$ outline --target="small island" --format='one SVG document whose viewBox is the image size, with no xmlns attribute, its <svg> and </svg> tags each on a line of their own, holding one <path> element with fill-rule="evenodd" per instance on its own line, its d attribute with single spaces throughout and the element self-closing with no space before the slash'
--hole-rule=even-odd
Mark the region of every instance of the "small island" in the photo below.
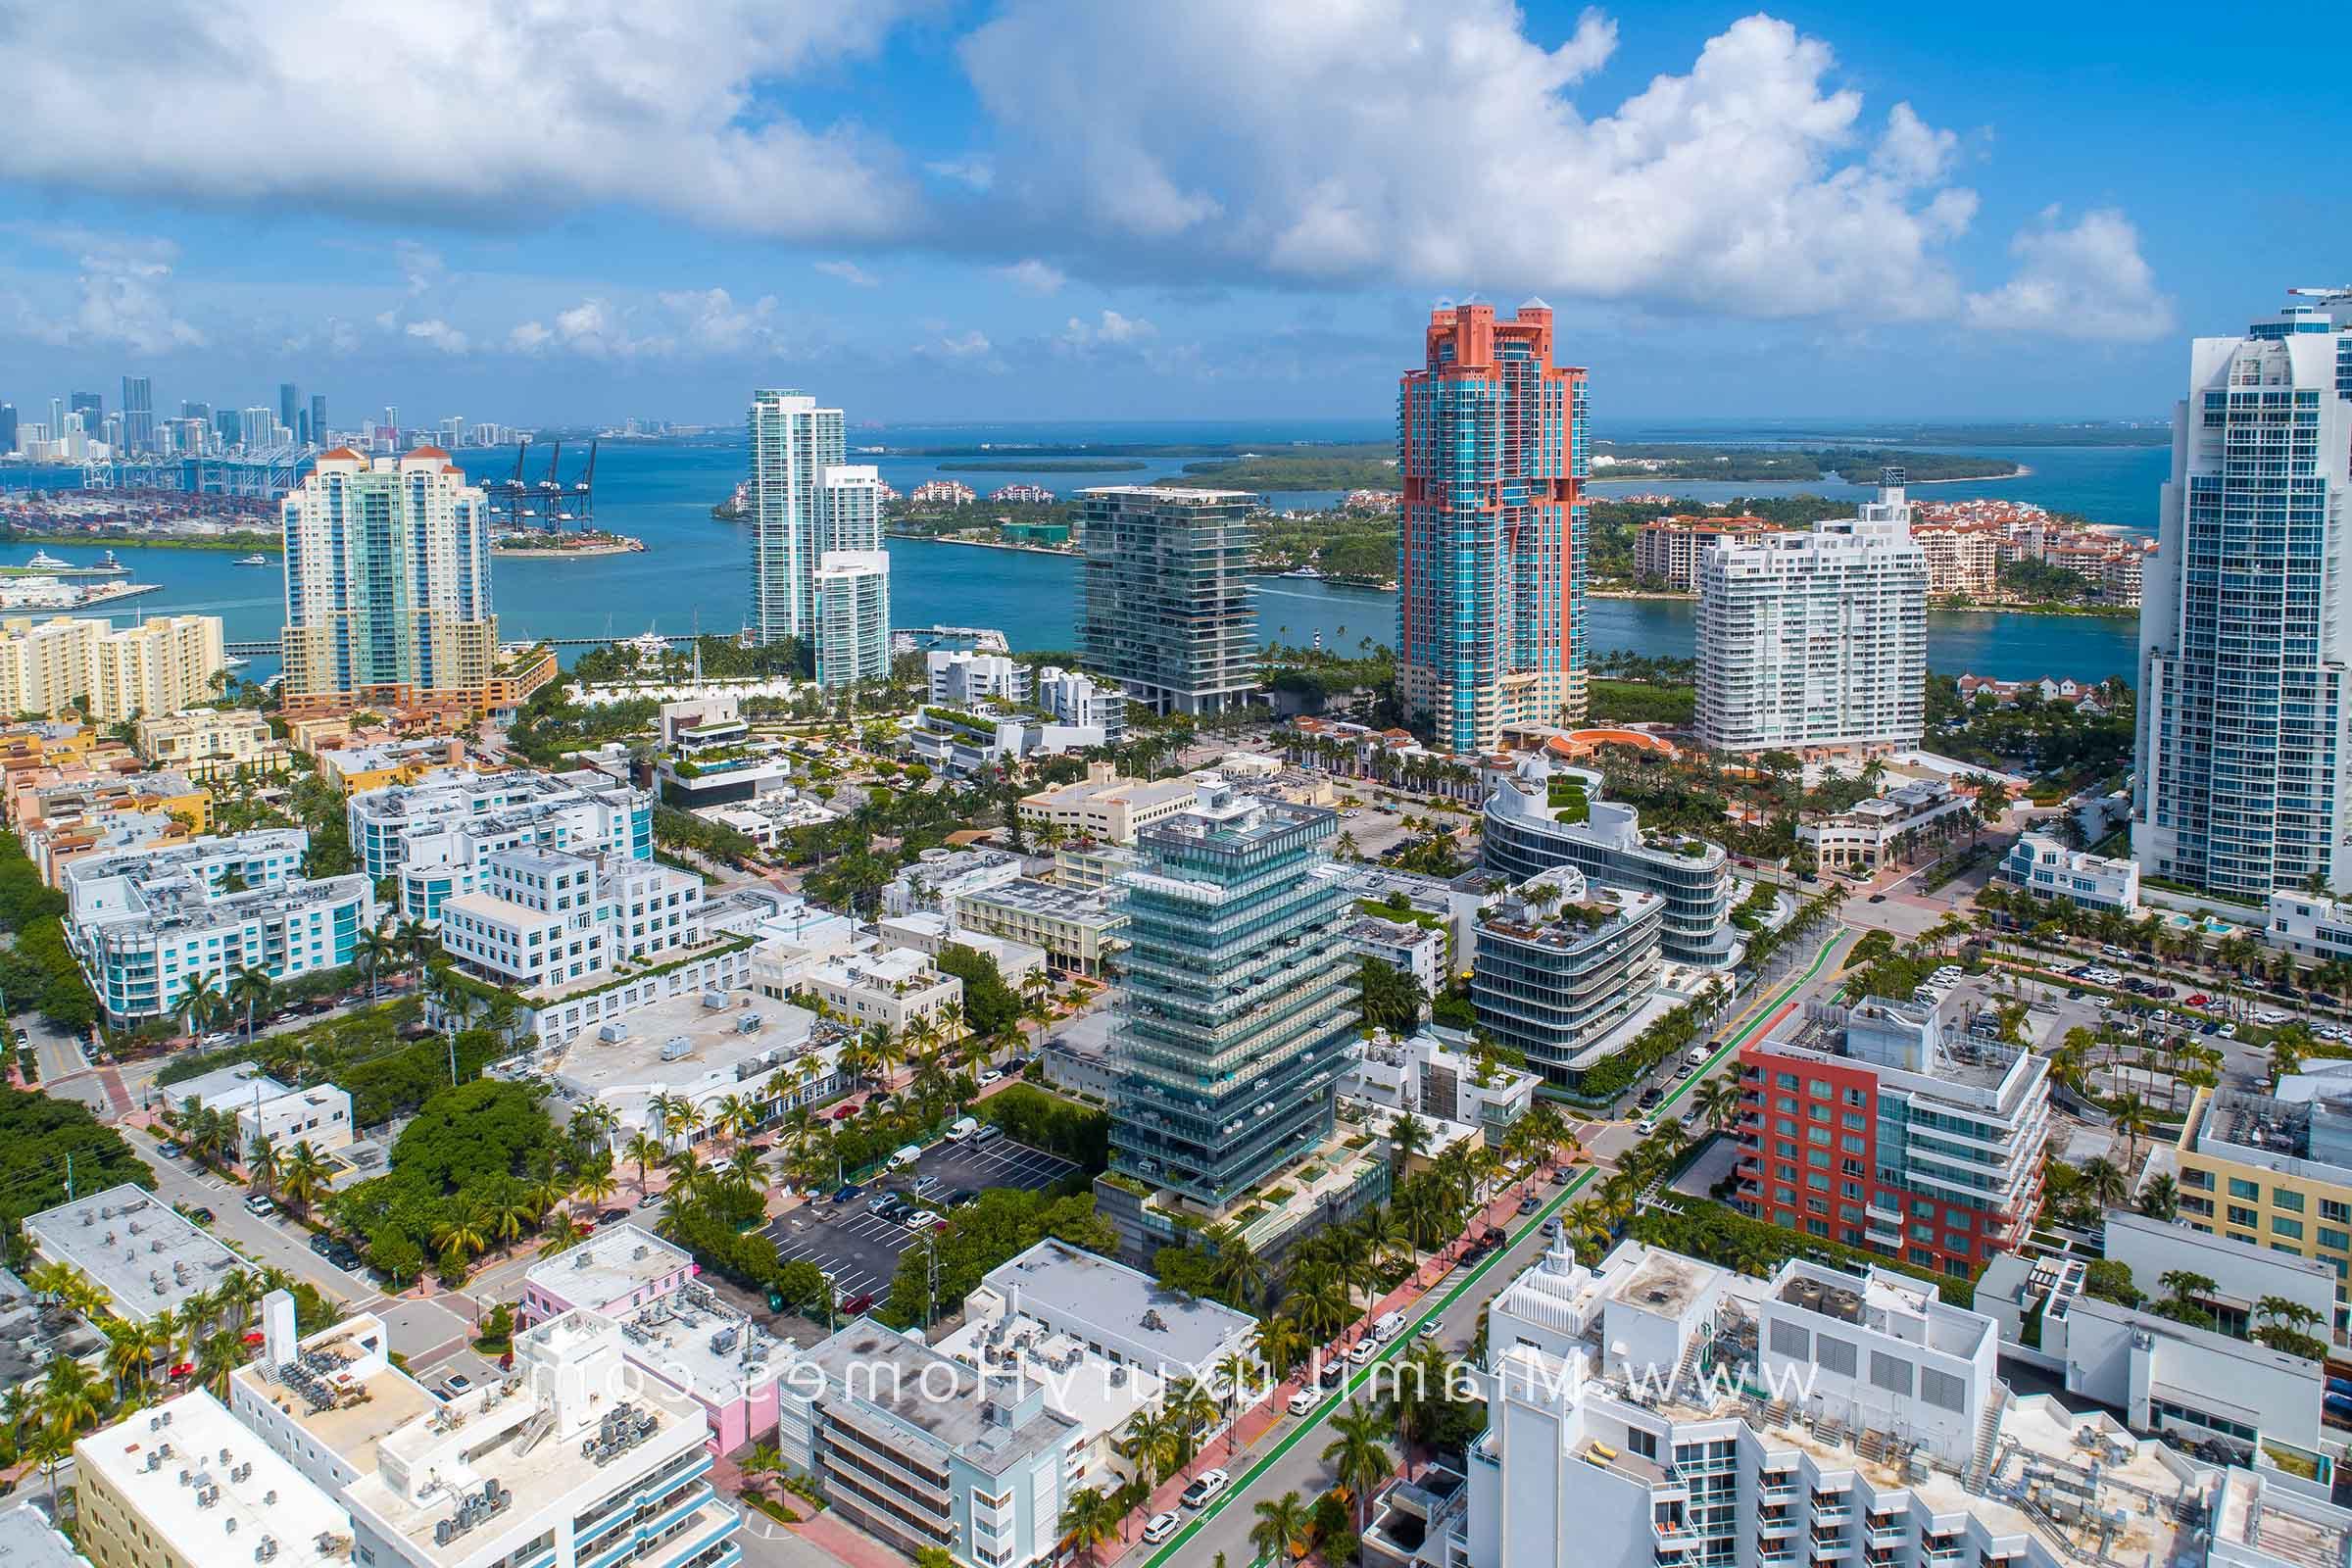
<svg viewBox="0 0 2352 1568">
<path fill-rule="evenodd" d="M 644 552 L 649 548 L 642 539 L 599 529 L 571 530 L 523 530 L 503 532 L 493 537 L 492 554 L 500 557 L 533 559 L 585 559 Z"/>
</svg>

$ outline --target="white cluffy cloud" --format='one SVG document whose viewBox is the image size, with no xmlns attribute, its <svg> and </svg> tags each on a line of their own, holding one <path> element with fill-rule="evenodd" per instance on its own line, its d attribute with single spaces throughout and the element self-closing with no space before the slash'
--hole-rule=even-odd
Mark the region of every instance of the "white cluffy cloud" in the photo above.
<svg viewBox="0 0 2352 1568">
<path fill-rule="evenodd" d="M 1059 291 L 1066 281 L 1066 275 L 1058 269 L 1039 259 L 1029 258 L 997 270 L 999 275 L 1024 291 L 1041 295 L 1051 295 Z"/>
<path fill-rule="evenodd" d="M 2159 290 L 2152 270 L 2139 254 L 2135 226 L 2112 208 L 2087 212 L 2070 227 L 2055 205 L 2042 213 L 2036 225 L 2016 235 L 2010 248 L 2019 265 L 2016 276 L 1995 291 L 1969 295 L 1966 315 L 1973 324 L 1994 329 L 2053 333 L 2074 337 L 2125 341 L 2144 339 L 2171 331 L 2174 318 L 2170 300 Z"/>
<path fill-rule="evenodd" d="M 148 354 L 206 346 L 206 334 L 179 316 L 168 295 L 177 247 L 164 239 L 108 233 L 72 225 L 24 223 L 5 225 L 6 232 L 40 248 L 73 256 L 75 268 L 72 301 L 19 302 L 19 322 L 24 335 L 59 346 L 122 348 Z"/>
<path fill-rule="evenodd" d="M 916 188 L 894 150 L 850 125 L 807 126 L 777 108 L 780 87 L 804 71 L 870 54 L 895 23 L 930 0 L 703 0 L 652 7 L 637 0 L 570 0 L 564 5 L 481 5 L 472 0 L 408 0 L 394 21 L 368 0 L 149 0 L 131 39 L 112 7 L 56 7 L 35 25 L 7 28 L 13 134 L 0 139 L 0 177 L 198 203 L 276 202 L 377 215 L 428 214 L 536 222 L 551 211 L 616 201 L 716 226 L 783 236 L 877 236 L 904 231 Z M 110 156 L 87 156 L 87 127 L 107 124 Z M 268 157 L 222 157 L 228 147 L 268 147 Z"/>
<path fill-rule="evenodd" d="M 467 352 L 469 345 L 468 334 L 436 318 L 406 323 L 405 332 L 406 337 L 419 340 L 447 354 L 462 355 Z"/>
<path fill-rule="evenodd" d="M 1705 43 L 1688 73 L 1659 74 L 1613 105 L 1579 102 L 1617 45 L 1616 24 L 1590 10 L 1556 46 L 1534 39 L 1510 0 L 1358 0 L 1347 5 L 1200 0 L 1182 6 L 1102 6 L 1092 0 L 1012 0 L 961 44 L 966 72 L 1004 138 L 997 189 L 1110 264 L 1195 277 L 1203 271 L 1313 285 L 1509 286 L 1767 318 L 1839 314 L 1867 320 L 1942 319 L 1969 307 L 1944 252 L 1977 216 L 1977 194 L 1951 181 L 1959 141 L 1899 101 L 1873 117 L 1857 91 L 1838 85 L 1831 46 L 1766 15 L 1744 17 Z M 2086 265 L 2031 236 L 2019 251 L 2020 281 Z M 2084 333 L 2082 316 L 2047 313 L 2042 330 Z"/>
<path fill-rule="evenodd" d="M 855 263 L 847 260 L 831 260 L 811 263 L 815 270 L 857 287 L 871 288 L 879 286 L 880 279 Z"/>
</svg>

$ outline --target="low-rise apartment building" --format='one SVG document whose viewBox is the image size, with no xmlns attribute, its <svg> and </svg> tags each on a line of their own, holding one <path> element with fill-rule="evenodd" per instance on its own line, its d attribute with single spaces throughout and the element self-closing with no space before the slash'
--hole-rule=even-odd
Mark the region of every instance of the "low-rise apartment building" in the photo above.
<svg viewBox="0 0 2352 1568">
<path fill-rule="evenodd" d="M 1744 1151 L 1737 1167 L 1740 1210 L 1803 1234 L 1875 1250 L 1920 1268 L 1965 1276 L 2022 1240 L 2037 1211 L 2050 1112 L 2047 1059 L 2023 1049 L 1956 1026 L 1940 1006 L 1871 997 L 1852 1006 L 1810 1002 L 1799 1019 L 1740 1051 L 1743 1099 L 1738 1132 Z"/>
<path fill-rule="evenodd" d="M 629 1375 L 620 1324 L 581 1308 L 515 1332 L 512 1374 L 454 1396 L 375 1441 L 375 1463 L 345 1488 L 357 1560 L 384 1568 L 730 1568 L 741 1559 L 739 1515 L 710 1487 L 705 1409 L 662 1381 Z"/>
<path fill-rule="evenodd" d="M 245 1272 L 248 1266 L 222 1243 L 144 1188 L 127 1183 L 72 1200 L 26 1218 L 22 1224 L 25 1240 L 35 1260 L 66 1265 L 107 1294 L 105 1312 L 136 1326 L 165 1320 L 197 1295 L 211 1298 L 232 1275 Z"/>
<path fill-rule="evenodd" d="M 2352 959 L 2352 911 L 2331 898 L 2306 892 L 2274 891 L 2269 897 L 2263 934 L 2270 947 L 2321 961 Z"/>
<path fill-rule="evenodd" d="M 299 873 L 309 835 L 299 829 L 268 829 L 224 837 L 206 837 L 160 849 L 87 854 L 66 865 L 67 938 L 107 1018 L 121 1025 L 171 1013 L 191 981 L 201 978 L 221 994 L 229 976 L 241 969 L 259 970 L 278 982 L 353 963 L 362 932 L 372 929 L 377 914 L 371 882 L 358 874 L 309 880 Z"/>
<path fill-rule="evenodd" d="M 439 769 L 465 768 L 468 754 L 462 736 L 429 734 L 318 748 L 314 754 L 318 774 L 348 797 L 400 784 L 414 784 Z"/>
<path fill-rule="evenodd" d="M 1588 1073 L 1617 1050 L 1655 989 L 1665 902 L 1657 893 L 1595 886 L 1572 866 L 1559 866 L 1531 878 L 1488 903 L 1479 918 L 1470 994 L 1481 1025 L 1501 1044 L 1524 1054 L 1529 1067 L 1556 1086 L 1577 1091 Z"/>
<path fill-rule="evenodd" d="M 671 996 L 726 992 L 749 983 L 753 926 L 773 911 L 778 899 L 760 886 L 740 887 L 710 899 L 700 876 L 645 859 L 516 847 L 484 858 L 482 890 L 447 897 L 440 906 L 440 947 L 460 971 L 515 996 L 518 1034 L 537 1034 L 550 1046 Z"/>
<path fill-rule="evenodd" d="M 256 1562 L 274 1568 L 347 1568 L 352 1560 L 351 1521 L 346 1509 L 223 1407 L 209 1392 L 198 1389 L 132 1414 L 74 1442 L 78 1540 L 94 1568 L 222 1568 Z"/>
<path fill-rule="evenodd" d="M 934 649 L 924 655 L 930 702 L 950 707 L 966 708 L 987 702 L 1028 703 L 1034 691 L 1034 679 L 1031 666 L 1003 653 Z"/>
<path fill-rule="evenodd" d="M 30 768 L 8 778 L 10 818 L 29 858 L 49 885 L 62 886 L 64 867 L 84 855 L 182 845 L 207 830 L 211 817 L 211 794 L 182 771 L 169 770 L 124 773 L 99 772 L 78 766 Z"/>
<path fill-rule="evenodd" d="M 1660 931 L 1660 953 L 1666 960 L 1714 970 L 1735 965 L 1743 952 L 1730 925 L 1733 880 L 1729 858 L 1722 846 L 1680 835 L 1643 832 L 1637 808 L 1602 799 L 1603 779 L 1597 771 L 1558 766 L 1538 754 L 1525 759 L 1489 795 L 1483 812 L 1482 861 L 1487 872 L 1518 883 L 1555 866 L 1574 866 L 1593 885 L 1657 895 L 1665 902 Z"/>
<path fill-rule="evenodd" d="M 1034 834 L 1050 828 L 1062 837 L 1091 840 L 1120 846 L 1132 846 L 1140 829 L 1186 810 L 1195 797 L 1195 784 L 1187 776 L 1149 782 L 1119 775 L 1113 762 L 1092 762 L 1081 781 L 1041 790 L 1023 798 L 1018 808 L 1024 826 Z"/>
<path fill-rule="evenodd" d="M 1476 1128 L 1491 1145 L 1497 1144 L 1504 1130 L 1532 1108 L 1542 1077 L 1498 1063 L 1489 1070 L 1478 1060 L 1476 1040 L 1442 1029 L 1419 1033 L 1400 1041 L 1379 1032 L 1363 1043 L 1340 1087 L 1341 1099 L 1361 1102 L 1387 1110 Z"/>
<path fill-rule="evenodd" d="M 1083 1483 L 1086 1447 L 1081 1424 L 1048 1406 L 1045 1385 L 1008 1372 L 978 1370 L 861 1316 L 803 1355 L 805 1370 L 785 1382 L 777 1441 L 791 1469 L 814 1478 L 841 1516 L 909 1557 L 934 1547 L 967 1568 L 1025 1568 L 1053 1556 L 1061 1538 L 1060 1515 L 1068 1495 Z"/>
<path fill-rule="evenodd" d="M 2130 1553 L 2134 1561 L 2218 1568 L 2314 1568 L 2339 1560 L 2352 1537 L 2352 1515 L 2281 1470 L 2220 1469 L 2134 1435 L 2102 1411 L 2075 1411 L 2046 1395 L 2018 1398 L 1998 1379 L 1994 1320 L 1943 1301 L 1936 1287 L 1876 1269 L 1858 1275 L 1789 1260 L 1768 1282 L 1628 1241 L 1592 1270 L 1557 1249 L 1503 1290 L 1490 1309 L 1489 1429 L 1468 1450 L 1469 1500 L 1441 1560 L 1475 1568 L 1566 1568 L 1580 1562 L 1775 1568 L 1841 1564 L 1878 1568 L 2077 1568 Z"/>
<path fill-rule="evenodd" d="M 1842 811 L 1797 823 L 1798 844 L 1810 847 L 1820 869 L 1841 871 L 1874 871 L 1897 858 L 1940 846 L 1967 832 L 1975 821 L 1975 801 L 1941 780 L 1920 780 L 1899 784 L 1881 795 L 1861 800 Z"/>
<path fill-rule="evenodd" d="M 524 769 L 483 773 L 441 767 L 406 783 L 354 793 L 346 808 L 353 853 L 368 877 L 397 879 L 401 916 L 433 925 L 446 899 L 481 889 L 488 858 L 502 851 L 533 847 L 579 855 L 601 854 L 615 859 L 651 860 L 653 797 L 592 769 L 547 774 Z"/>
<path fill-rule="evenodd" d="M 2219 1442 L 2249 1463 L 2258 1444 L 2321 1453 L 2323 1363 L 2243 1338 L 2245 1302 L 2239 1307 L 2238 1333 L 2195 1324 L 2088 1294 L 2084 1260 L 2062 1254 L 2003 1253 L 1992 1260 L 1975 1285 L 1974 1304 L 2000 1324 L 2003 1356 L 2058 1376 L 2068 1395 L 2117 1410 L 2135 1433 L 2171 1433 L 2196 1444 Z M 2242 1289 L 2235 1271 L 2256 1250 L 2183 1231 L 2207 1252 L 2182 1268 L 2190 1273 L 2218 1267 L 2232 1293 Z M 2163 1271 L 2132 1269 L 2134 1285 L 2155 1301 L 2172 1294 L 2161 1282 Z M 2331 1281 L 2319 1269 L 2323 1311 L 2332 1306 Z"/>
<path fill-rule="evenodd" d="M 2337 1303 L 2347 1300 L 2346 1278 L 2352 1271 L 2352 1074 L 2330 1070 L 2342 1064 L 2322 1062 L 2314 1071 L 2282 1077 L 2274 1095 L 2230 1088 L 2198 1089 L 2174 1149 L 2180 1218 L 2193 1229 L 2316 1261 L 2334 1272 Z M 2339 1303 L 2334 1319 L 2341 1326 L 2345 1310 Z"/>
<path fill-rule="evenodd" d="M 1444 927 L 1408 921 L 1393 921 L 1366 914 L 1346 927 L 1347 942 L 1359 956 L 1373 958 L 1414 979 L 1428 1000 L 1442 996 L 1449 979 L 1449 939 Z"/>
<path fill-rule="evenodd" d="M 323 1153 L 349 1147 L 356 1138 L 350 1094 L 330 1083 L 256 1097 L 255 1102 L 233 1104 L 239 1131 L 239 1149 L 250 1151 L 258 1140 L 270 1139 L 282 1152 L 306 1143 L 314 1152 Z"/>
<path fill-rule="evenodd" d="M 2024 833 L 1996 868 L 1999 881 L 2045 901 L 2062 899 L 2091 910 L 2115 910 L 2130 916 L 2138 912 L 2139 867 L 2132 858 L 2102 857 L 2071 849 L 2045 834 Z"/>
<path fill-rule="evenodd" d="M 195 708 L 172 713 L 140 716 L 134 730 L 137 749 L 152 766 L 176 769 L 197 780 L 239 775 L 258 777 L 283 772 L 291 765 L 291 753 L 273 737 L 267 717 L 251 709 Z"/>
<path fill-rule="evenodd" d="M 914 864 L 902 869 L 882 893 L 881 911 L 890 916 L 921 910 L 942 911 L 950 909 L 957 899 L 982 890 L 1006 884 L 1026 874 L 1023 858 L 1004 851 L 985 849 L 949 850 L 937 849 L 920 852 Z"/>
<path fill-rule="evenodd" d="M 1253 1366 L 1250 1340 L 1257 1320 L 1218 1302 L 1162 1288 L 1150 1274 L 1049 1238 L 990 1271 L 964 1300 L 964 1324 L 939 1344 L 940 1351 L 986 1375 L 1017 1370 L 1047 1387 L 1049 1406 L 1081 1427 L 1084 1464 L 1073 1485 L 1109 1485 L 1118 1441 L 1137 1414 L 1159 1409 L 1168 1385 L 1188 1378 L 1209 1389 L 1222 1388 L 1218 1367 L 1230 1355 Z"/>
<path fill-rule="evenodd" d="M 956 896 L 952 912 L 957 924 L 1044 949 L 1052 967 L 1087 977 L 1102 974 L 1104 960 L 1120 949 L 1116 934 L 1127 922 L 1105 892 L 1089 892 L 1033 879 L 1021 878 Z"/>
</svg>

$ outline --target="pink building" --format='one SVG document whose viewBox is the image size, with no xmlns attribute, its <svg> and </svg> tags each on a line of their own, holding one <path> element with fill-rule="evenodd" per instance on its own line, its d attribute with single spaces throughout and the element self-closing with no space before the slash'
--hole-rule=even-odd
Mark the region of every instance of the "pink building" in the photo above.
<svg viewBox="0 0 2352 1568">
<path fill-rule="evenodd" d="M 777 1423 L 777 1383 L 792 1363 L 793 1348 L 767 1334 L 695 1279 L 700 1269 L 690 1253 L 635 1225 L 624 1223 L 534 1266 L 526 1275 L 519 1315 L 526 1325 L 576 1307 L 589 1307 L 621 1323 L 624 1356 L 637 1367 L 694 1398 L 705 1409 L 713 1453 L 731 1453 Z"/>
</svg>

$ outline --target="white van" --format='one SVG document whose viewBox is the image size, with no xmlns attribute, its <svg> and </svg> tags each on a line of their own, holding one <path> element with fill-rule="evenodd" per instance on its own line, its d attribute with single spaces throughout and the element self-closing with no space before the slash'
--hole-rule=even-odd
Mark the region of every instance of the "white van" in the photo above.
<svg viewBox="0 0 2352 1568">
<path fill-rule="evenodd" d="M 903 1168 L 913 1165 L 919 1158 L 921 1152 L 920 1147 L 912 1144 L 901 1148 L 891 1155 L 889 1163 L 894 1168 Z"/>
<path fill-rule="evenodd" d="M 977 1118 L 968 1115 L 957 1118 L 951 1126 L 948 1135 L 955 1142 L 964 1142 L 977 1133 L 982 1124 Z"/>
<path fill-rule="evenodd" d="M 1396 1338 L 1404 1329 L 1406 1321 L 1401 1311 L 1393 1310 L 1385 1313 L 1373 1323 L 1372 1332 L 1375 1337 L 1384 1342 Z"/>
<path fill-rule="evenodd" d="M 1694 1068 L 1704 1064 L 1709 1055 L 1711 1048 L 1704 1045 L 1692 1048 L 1687 1054 L 1686 1059 L 1689 1064 Z"/>
</svg>

